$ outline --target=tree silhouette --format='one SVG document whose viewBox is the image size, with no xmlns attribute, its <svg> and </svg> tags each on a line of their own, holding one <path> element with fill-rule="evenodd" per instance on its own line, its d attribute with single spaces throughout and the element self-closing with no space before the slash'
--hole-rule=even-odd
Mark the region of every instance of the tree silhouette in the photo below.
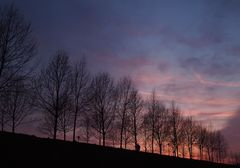
<svg viewBox="0 0 240 168">
<path fill-rule="evenodd" d="M 86 101 L 87 95 L 86 97 L 89 80 L 89 74 L 86 68 L 86 63 L 85 58 L 82 58 L 81 60 L 74 65 L 72 75 L 72 84 L 71 82 L 72 90 L 73 104 L 72 108 L 74 108 L 73 113 L 73 141 L 75 141 L 76 131 L 77 126 L 78 128 L 78 119 L 81 111 L 82 112 L 83 112 L 86 105 L 87 99 Z"/>
<path fill-rule="evenodd" d="M 205 146 L 206 142 L 207 134 L 207 130 L 201 123 L 197 125 L 196 128 L 196 143 L 198 147 L 199 153 L 199 159 L 202 160 L 203 158 L 203 150 Z"/>
<path fill-rule="evenodd" d="M 89 112 L 90 111 L 85 111 L 81 114 L 80 121 L 80 129 L 81 127 L 80 132 L 81 130 L 80 134 L 81 133 L 80 135 L 82 136 L 81 138 L 87 143 L 89 143 L 90 139 L 93 134 L 91 126 L 91 116 Z"/>
<path fill-rule="evenodd" d="M 0 92 L 4 91 L 4 89 L 13 85 L 16 81 L 25 79 L 29 74 L 31 70 L 26 68 L 29 64 L 35 54 L 36 48 L 36 44 L 33 38 L 32 33 L 32 29 L 30 23 L 26 22 L 24 18 L 14 6 L 15 5 L 11 5 L 1 9 L 0 14 Z"/>
<path fill-rule="evenodd" d="M 63 133 L 64 141 L 66 140 L 66 134 L 71 131 L 73 130 L 72 122 L 73 120 L 72 116 L 73 112 L 71 101 L 69 101 L 65 108 L 64 108 L 59 116 L 58 123 L 58 131 L 62 132 Z"/>
<path fill-rule="evenodd" d="M 1 116 L 0 120 L 1 126 L 1 131 L 4 131 L 5 130 L 5 126 L 9 121 L 9 117 L 7 116 L 7 112 L 9 111 L 6 111 L 8 107 L 8 103 L 6 102 L 7 100 L 5 96 L 6 96 L 8 95 L 6 91 L 1 93 L 0 94 L 1 94 L 0 97 L 1 101 L 0 99 L 0 118 Z"/>
<path fill-rule="evenodd" d="M 151 133 L 150 138 L 151 136 L 151 150 L 152 154 L 154 151 L 154 147 L 155 133 L 157 118 L 157 111 L 161 108 L 161 104 L 160 103 L 157 99 L 155 90 L 153 90 L 149 99 L 147 102 L 147 110 L 148 110 L 147 114 L 144 119 L 145 119 L 145 122 L 148 127 L 148 128 Z"/>
<path fill-rule="evenodd" d="M 123 139 L 124 133 L 124 131 L 126 135 L 127 127 L 129 126 L 129 122 L 127 122 L 130 108 L 130 101 L 131 91 L 133 87 L 132 84 L 132 82 L 130 78 L 125 77 L 120 79 L 117 85 L 118 100 L 116 114 L 119 123 L 120 129 L 120 148 L 122 148 L 123 144 Z M 125 138 L 126 140 L 126 137 Z"/>
<path fill-rule="evenodd" d="M 90 97 L 89 106 L 91 113 L 91 118 L 92 120 L 91 125 L 93 129 L 99 133 L 99 144 L 101 144 L 101 139 L 102 141 L 102 145 L 105 146 L 106 134 L 109 132 L 114 120 L 116 107 L 116 99 L 117 101 L 116 95 L 115 86 L 114 88 L 113 80 L 108 73 L 99 73 L 94 77 L 92 81 L 89 89 L 90 89 L 89 95 Z"/>
<path fill-rule="evenodd" d="M 184 120 L 182 128 L 183 127 L 185 128 L 185 132 L 186 140 L 189 156 L 190 159 L 192 159 L 193 155 L 193 146 L 196 141 L 196 127 L 194 122 L 191 116 L 189 117 L 188 117 Z"/>
<path fill-rule="evenodd" d="M 1 130 L 3 131 L 6 124 L 10 124 L 13 133 L 16 127 L 23 122 L 22 121 L 25 117 L 29 111 L 22 112 L 21 113 L 19 107 L 26 108 L 27 103 L 23 103 L 27 98 L 26 94 L 18 91 L 22 89 L 18 88 L 16 83 L 26 83 L 25 80 L 27 80 L 29 76 L 31 71 L 29 65 L 34 56 L 36 52 L 36 44 L 33 38 L 31 25 L 24 18 L 19 12 L 13 4 L 0 8 L 0 93 L 1 97 L 0 100 L 0 104 Z M 13 97 L 18 97 L 17 104 L 17 110 L 13 110 L 10 104 L 13 105 Z M 23 99 L 20 105 L 19 97 Z M 9 122 L 11 119 L 11 124 Z M 17 113 L 17 116 L 14 115 Z"/>
<path fill-rule="evenodd" d="M 131 127 L 131 132 L 134 138 L 134 142 L 135 148 L 138 146 L 140 147 L 138 143 L 138 139 L 137 138 L 140 127 L 140 119 L 143 106 L 143 102 L 137 90 L 133 89 L 131 92 L 130 97 L 130 108 L 129 115 L 132 127 L 131 125 L 130 129 Z"/>
<path fill-rule="evenodd" d="M 70 67 L 68 63 L 68 57 L 64 51 L 57 51 L 56 55 L 53 58 L 50 62 L 47 68 L 42 70 L 40 76 L 34 81 L 35 89 L 35 94 L 38 98 L 37 105 L 44 113 L 43 114 L 47 116 L 44 119 L 48 127 L 53 127 L 53 139 L 56 139 L 58 127 L 59 118 L 62 114 L 69 102 L 70 93 L 70 80 L 71 74 Z M 47 130 L 52 130 L 52 128 L 48 128 Z"/>
<path fill-rule="evenodd" d="M 158 145 L 159 149 L 159 153 L 162 154 L 163 150 L 163 144 L 166 139 L 167 139 L 168 131 L 168 122 L 167 124 L 168 111 L 165 106 L 164 104 L 160 103 L 156 106 L 158 106 L 155 117 L 156 117 L 155 122 L 156 120 L 155 126 L 155 130 L 154 137 Z"/>
<path fill-rule="evenodd" d="M 180 144 L 179 136 L 181 133 L 181 128 L 182 116 L 180 115 L 180 111 L 178 107 L 177 106 L 174 101 L 172 101 L 169 110 L 169 118 L 168 120 L 170 128 L 169 129 L 170 133 L 169 134 L 169 139 L 171 146 L 172 144 L 173 150 L 173 154 L 178 157 L 178 154 L 179 148 L 178 148 Z"/>
<path fill-rule="evenodd" d="M 7 116 L 5 116 L 9 122 L 8 123 L 11 128 L 11 130 L 14 134 L 15 132 L 16 127 L 22 124 L 24 119 L 31 114 L 33 105 L 34 99 L 32 99 L 29 92 L 30 92 L 30 89 L 26 87 L 25 81 L 16 81 L 15 83 L 11 85 L 11 87 L 7 88 L 10 90 L 6 90 L 5 93 L 2 98 L 1 109 L 4 113 Z"/>
</svg>

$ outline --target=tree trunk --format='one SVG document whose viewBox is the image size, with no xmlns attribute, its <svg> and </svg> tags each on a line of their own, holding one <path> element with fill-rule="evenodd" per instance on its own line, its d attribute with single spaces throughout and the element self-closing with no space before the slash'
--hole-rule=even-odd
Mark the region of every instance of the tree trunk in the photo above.
<svg viewBox="0 0 240 168">
<path fill-rule="evenodd" d="M 120 148 L 122 148 L 123 144 L 123 135 L 125 123 L 125 114 L 122 119 L 121 124 L 120 137 Z"/>
<path fill-rule="evenodd" d="M 199 147 L 199 154 L 200 156 L 199 157 L 201 161 L 203 158 L 203 150 L 201 144 Z"/>
<path fill-rule="evenodd" d="M 127 149 L 127 132 L 125 128 L 124 130 L 124 138 L 125 136 L 124 141 L 124 148 Z"/>
<path fill-rule="evenodd" d="M 162 155 L 162 143 L 159 143 L 159 154 Z"/>
<path fill-rule="evenodd" d="M 15 122 L 13 122 L 12 129 L 12 133 L 15 133 Z"/>
<path fill-rule="evenodd" d="M 112 142 L 112 146 L 115 147 L 115 141 L 113 137 Z"/>
<path fill-rule="evenodd" d="M 99 145 L 101 145 L 101 139 L 102 135 L 100 131 L 99 133 Z"/>
<path fill-rule="evenodd" d="M 4 129 L 4 114 L 2 112 L 1 123 L 1 130 L 3 133 Z"/>
<path fill-rule="evenodd" d="M 124 111 L 122 119 L 121 123 L 122 121 L 121 125 L 120 136 L 120 148 L 122 148 L 123 142 L 123 133 L 125 125 L 125 112 L 126 110 L 124 106 Z"/>
<path fill-rule="evenodd" d="M 103 138 L 103 146 L 105 146 L 105 132 L 104 130 L 102 134 Z"/>
<path fill-rule="evenodd" d="M 64 141 L 66 141 L 66 130 L 64 128 Z"/>
<path fill-rule="evenodd" d="M 15 133 L 15 114 L 13 112 L 12 125 L 12 133 Z"/>
<path fill-rule="evenodd" d="M 190 143 L 189 152 L 189 156 L 191 160 L 192 158 L 192 145 Z"/>
<path fill-rule="evenodd" d="M 137 128 L 136 121 L 136 117 L 134 115 L 134 136 L 135 146 L 138 144 L 137 139 Z"/>
<path fill-rule="evenodd" d="M 73 141 L 75 141 L 75 138 L 76 134 L 75 136 L 76 128 L 77 115 L 77 111 L 78 109 L 76 107 L 74 117 L 73 130 Z"/>
<path fill-rule="evenodd" d="M 88 145 L 89 142 L 89 129 L 87 125 L 86 132 L 87 136 L 86 134 L 86 141 Z"/>
<path fill-rule="evenodd" d="M 147 134 L 145 129 L 144 131 L 144 144 L 145 152 L 147 152 Z"/>
<path fill-rule="evenodd" d="M 154 127 L 152 131 L 151 144 L 151 152 L 154 153 Z"/>
<path fill-rule="evenodd" d="M 54 121 L 54 132 L 53 139 L 55 140 L 56 139 L 57 129 L 57 125 L 58 117 L 56 113 Z"/>
<path fill-rule="evenodd" d="M 185 147 L 183 143 L 182 148 L 182 157 L 185 158 Z"/>
</svg>

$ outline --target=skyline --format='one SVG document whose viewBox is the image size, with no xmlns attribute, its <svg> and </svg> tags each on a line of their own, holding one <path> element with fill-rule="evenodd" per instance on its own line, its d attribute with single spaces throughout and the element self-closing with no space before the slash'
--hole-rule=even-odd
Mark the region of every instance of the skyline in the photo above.
<svg viewBox="0 0 240 168">
<path fill-rule="evenodd" d="M 238 9 L 240 2 L 235 0 L 225 0 L 212 2 L 201 0 L 195 2 L 189 1 L 130 1 L 82 1 L 76 0 L 69 2 L 63 0 L 50 2 L 46 0 L 38 1 L 23 0 L 14 2 L 24 15 L 32 24 L 38 45 L 38 56 L 41 60 L 41 65 L 45 64 L 57 49 L 65 49 L 73 61 L 83 55 L 87 58 L 88 67 L 92 72 L 107 71 L 117 78 L 124 75 L 131 76 L 142 95 L 148 95 L 154 87 L 162 101 L 168 101 L 175 100 L 186 115 L 193 115 L 195 119 L 211 123 L 218 129 L 231 127 L 239 121 L 239 113 L 240 83 L 239 67 L 240 59 L 240 36 L 238 32 L 240 27 L 239 17 L 240 13 Z M 3 0 L 3 4 L 7 4 L 8 0 Z M 234 127 L 235 131 L 239 128 Z"/>
</svg>

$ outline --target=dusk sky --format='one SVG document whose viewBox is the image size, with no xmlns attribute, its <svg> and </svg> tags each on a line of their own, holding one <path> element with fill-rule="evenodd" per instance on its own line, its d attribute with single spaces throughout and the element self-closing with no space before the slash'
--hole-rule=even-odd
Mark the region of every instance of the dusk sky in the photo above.
<svg viewBox="0 0 240 168">
<path fill-rule="evenodd" d="M 239 143 L 240 115 L 238 109 L 240 102 L 240 8 L 240 0 L 167 0 L 163 1 L 158 0 L 43 0 L 16 0 L 15 4 L 32 24 L 35 36 L 38 43 L 38 56 L 43 66 L 58 49 L 65 49 L 73 62 L 84 55 L 86 57 L 89 69 L 93 72 L 108 71 L 117 79 L 125 75 L 131 76 L 139 90 L 145 97 L 155 88 L 161 100 L 165 102 L 176 100 L 184 114 L 194 116 L 195 120 L 201 120 L 211 124 L 216 129 L 224 128 L 230 138 Z M 0 5 L 7 4 L 10 0 L 1 0 Z M 232 128 L 231 136 L 227 128 Z"/>
</svg>

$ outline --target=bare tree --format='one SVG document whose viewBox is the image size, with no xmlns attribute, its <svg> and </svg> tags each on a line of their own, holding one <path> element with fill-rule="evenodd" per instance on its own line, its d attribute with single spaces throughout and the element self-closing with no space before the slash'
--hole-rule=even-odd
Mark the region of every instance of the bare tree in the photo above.
<svg viewBox="0 0 240 168">
<path fill-rule="evenodd" d="M 149 130 L 151 133 L 150 138 L 151 136 L 151 151 L 153 154 L 154 150 L 154 141 L 156 125 L 157 117 L 157 111 L 158 111 L 160 107 L 160 103 L 157 99 L 156 94 L 154 89 L 151 94 L 150 98 L 147 102 L 147 109 L 148 111 L 146 116 L 145 117 L 145 122 L 147 125 L 149 129 Z"/>
<path fill-rule="evenodd" d="M 216 162 L 220 162 L 218 163 L 224 162 L 225 157 L 226 159 L 227 151 L 227 145 L 226 141 L 224 137 L 221 133 L 220 131 L 216 131 L 215 134 L 215 152 Z"/>
<path fill-rule="evenodd" d="M 162 154 L 163 150 L 163 146 L 164 140 L 165 142 L 167 138 L 168 124 L 167 122 L 168 112 L 164 104 L 158 102 L 156 112 L 155 118 L 156 116 L 155 122 L 156 120 L 155 126 L 155 130 L 154 137 L 158 145 L 159 149 L 159 153 Z"/>
<path fill-rule="evenodd" d="M 130 125 L 127 125 L 127 119 L 129 114 L 130 102 L 130 96 L 132 88 L 133 88 L 131 79 L 126 77 L 120 79 L 117 85 L 118 101 L 116 113 L 117 119 L 119 120 L 120 132 L 120 147 L 121 149 L 123 145 L 124 131 L 126 135 L 127 127 Z"/>
<path fill-rule="evenodd" d="M 72 112 L 73 114 L 72 105 L 70 101 L 69 102 L 63 110 L 62 109 L 61 115 L 59 115 L 58 123 L 59 127 L 58 125 L 58 131 L 62 132 L 63 134 L 64 142 L 66 139 L 66 135 L 70 130 L 71 132 L 73 128 L 72 123 Z"/>
<path fill-rule="evenodd" d="M 189 117 L 187 117 L 184 123 L 183 127 L 185 127 L 186 132 L 185 137 L 186 135 L 186 140 L 189 156 L 190 159 L 192 159 L 193 155 L 193 146 L 196 139 L 196 127 L 194 122 L 191 116 Z"/>
<path fill-rule="evenodd" d="M 198 124 L 196 127 L 196 143 L 198 147 L 199 151 L 199 159 L 202 160 L 203 158 L 203 151 L 206 143 L 207 133 L 207 129 L 205 127 L 204 128 L 202 124 Z"/>
<path fill-rule="evenodd" d="M 111 129 L 111 124 L 113 123 L 115 115 L 116 105 L 116 95 L 113 80 L 109 74 L 107 73 L 100 73 L 94 77 L 91 83 L 89 96 L 90 96 L 89 106 L 92 114 L 91 115 L 92 122 L 91 123 L 92 128 L 99 133 L 99 144 L 101 144 L 101 139 L 102 141 L 102 145 L 105 146 L 105 143 L 106 135 Z"/>
<path fill-rule="evenodd" d="M 108 138 L 111 142 L 111 146 L 114 147 L 117 145 L 118 145 L 119 139 L 119 135 L 120 135 L 118 131 L 119 131 L 119 123 L 115 121 L 114 122 L 111 127 L 112 127 L 109 132 L 107 136 L 107 140 Z"/>
<path fill-rule="evenodd" d="M 208 160 L 213 162 L 215 158 L 214 157 L 215 149 L 216 141 L 215 143 L 216 139 L 216 132 L 211 130 L 208 130 L 205 143 L 206 143 L 205 145 L 207 153 L 206 154 L 208 158 L 207 158 Z"/>
<path fill-rule="evenodd" d="M 230 163 L 236 166 L 237 167 L 239 167 L 240 165 L 240 153 L 232 153 L 232 151 L 229 155 L 230 159 L 229 157 L 229 163 Z"/>
<path fill-rule="evenodd" d="M 6 118 L 8 118 L 8 123 L 10 126 L 13 133 L 15 132 L 16 127 L 22 124 L 24 119 L 31 114 L 31 108 L 32 110 L 34 100 L 30 98 L 29 89 L 24 82 L 25 81 L 17 81 L 8 88 L 10 89 L 5 91 L 5 95 L 2 98 L 2 109 L 5 114 L 6 114 Z"/>
<path fill-rule="evenodd" d="M 78 125 L 78 120 L 80 112 L 83 112 L 86 105 L 86 93 L 89 81 L 89 74 L 86 68 L 86 63 L 85 58 L 83 58 L 76 64 L 75 65 L 73 70 L 72 81 L 72 86 L 73 104 L 74 111 L 73 116 L 73 141 L 75 141 L 76 135 L 76 129 Z"/>
<path fill-rule="evenodd" d="M 14 95 L 12 91 L 10 96 L 8 93 L 10 92 L 10 88 L 13 88 L 16 82 L 22 81 L 28 77 L 29 73 L 27 66 L 30 62 L 35 54 L 36 48 L 36 44 L 33 39 L 31 27 L 30 23 L 26 22 L 24 18 L 14 6 L 15 5 L 9 5 L 11 6 L 6 6 L 0 9 L 0 90 L 1 98 L 0 102 L 1 106 L 0 110 L 1 122 L 1 130 L 4 131 L 4 126 L 8 123 L 9 119 L 8 112 L 10 112 L 5 109 L 11 108 L 5 103 L 11 103 L 5 98 L 9 98 Z M 11 124 L 14 128 L 17 123 Z"/>
<path fill-rule="evenodd" d="M 186 118 L 183 118 L 179 127 L 180 127 L 180 132 L 178 136 L 179 146 L 180 144 L 179 148 L 180 146 L 182 150 L 181 152 L 182 158 L 185 158 L 186 154 L 186 148 L 188 143 L 187 140 L 187 136 L 188 136 L 187 134 L 188 130 L 186 126 L 187 120 Z"/>
<path fill-rule="evenodd" d="M 92 134 L 91 123 L 91 117 L 87 112 L 86 110 L 85 112 L 83 112 L 80 118 L 80 122 L 81 134 L 83 140 L 87 143 L 89 143 L 91 137 L 93 133 Z"/>
<path fill-rule="evenodd" d="M 7 91 L 0 93 L 0 119 L 1 127 L 1 131 L 4 131 L 5 130 L 5 126 L 9 121 L 9 119 L 7 115 L 7 111 L 6 111 L 8 107 L 8 103 L 6 101 L 6 97 L 4 96 L 8 96 Z"/>
<path fill-rule="evenodd" d="M 169 111 L 169 117 L 168 121 L 170 125 L 170 132 L 169 136 L 170 144 L 172 145 L 173 149 L 173 154 L 178 157 L 178 151 L 179 151 L 178 147 L 180 144 L 179 136 L 181 132 L 180 130 L 181 126 L 181 122 L 182 118 L 180 114 L 180 110 L 179 109 L 176 105 L 174 101 L 172 101 Z"/>
<path fill-rule="evenodd" d="M 67 105 L 68 105 L 70 92 L 70 77 L 71 73 L 69 64 L 68 63 L 68 58 L 67 54 L 63 51 L 58 51 L 51 61 L 46 69 L 43 69 L 38 79 L 34 81 L 35 89 L 35 95 L 36 95 L 38 99 L 37 103 L 38 107 L 42 110 L 47 117 L 43 118 L 48 120 L 47 124 L 51 123 L 53 125 L 49 125 L 47 126 L 53 127 L 53 139 L 56 139 L 58 127 L 59 117 Z M 47 129 L 52 131 L 52 128 Z"/>
<path fill-rule="evenodd" d="M 135 149 L 138 145 L 138 140 L 137 138 L 140 125 L 140 121 L 141 113 L 143 106 L 143 102 L 137 90 L 133 89 L 131 92 L 130 97 L 130 107 L 129 116 L 131 121 L 131 125 L 133 125 L 129 128 L 131 128 L 131 132 L 134 138 Z"/>
<path fill-rule="evenodd" d="M 4 91 L 5 87 L 10 87 L 15 81 L 22 80 L 30 73 L 30 69 L 27 70 L 26 67 L 30 62 L 35 54 L 36 48 L 36 44 L 33 38 L 32 33 L 32 29 L 30 23 L 26 22 L 24 18 L 14 6 L 15 5 L 7 6 L 0 11 L 0 92 Z"/>
<path fill-rule="evenodd" d="M 149 136 L 149 130 L 148 126 L 149 128 L 148 118 L 148 114 L 146 113 L 142 116 L 143 120 L 142 118 L 141 129 L 141 131 L 143 135 L 144 141 L 143 139 L 144 147 L 144 151 L 147 152 L 147 147 Z"/>
<path fill-rule="evenodd" d="M 54 137 L 54 123 L 55 125 L 54 121 L 55 122 L 54 118 L 51 113 L 46 112 L 45 111 L 41 117 L 42 121 L 38 126 L 37 129 L 40 133 L 47 135 L 49 137 Z"/>
<path fill-rule="evenodd" d="M 125 125 L 123 131 L 123 137 L 124 147 L 126 150 L 128 145 L 131 141 L 132 136 L 131 131 L 131 127 L 132 127 L 131 123 L 131 119 L 129 114 L 128 114 L 125 120 Z"/>
</svg>

